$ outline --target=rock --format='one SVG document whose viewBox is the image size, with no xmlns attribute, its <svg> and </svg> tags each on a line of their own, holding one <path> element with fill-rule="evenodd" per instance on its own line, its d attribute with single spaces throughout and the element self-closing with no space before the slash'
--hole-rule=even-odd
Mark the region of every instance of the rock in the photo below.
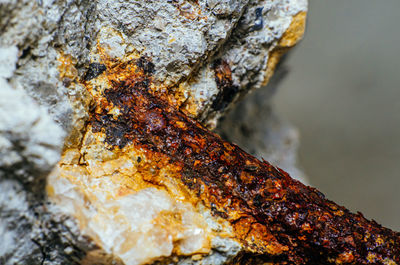
<svg viewBox="0 0 400 265">
<path fill-rule="evenodd" d="M 159 262 L 164 263 L 177 263 L 189 256 L 200 263 L 208 261 L 223 263 L 249 263 L 271 262 L 300 264 L 367 263 L 373 256 L 376 261 L 399 262 L 400 234 L 383 227 L 326 199 L 322 193 L 293 179 L 284 171 L 266 161 L 261 161 L 246 153 L 235 145 L 223 140 L 177 108 L 169 96 L 161 93 L 154 86 L 150 62 L 145 58 L 141 57 L 112 66 L 105 61 L 106 70 L 99 76 L 85 83 L 95 102 L 81 147 L 69 150 L 72 154 L 61 160 L 57 169 L 49 179 L 48 192 L 49 198 L 68 214 L 75 217 L 82 232 L 91 238 L 107 252 L 111 252 L 125 263 L 136 264 Z M 214 242 L 220 238 L 236 244 L 237 253 L 231 250 L 223 254 L 222 260 Z M 224 73 L 216 72 L 216 82 L 229 83 Z M 226 255 L 233 252 L 235 257 Z"/>
<path fill-rule="evenodd" d="M 296 155 L 299 142 L 299 134 L 296 128 L 295 128 L 286 121 L 281 119 L 274 111 L 272 105 L 272 96 L 281 81 L 287 73 L 287 67 L 281 65 L 267 86 L 252 92 L 236 105 L 234 109 L 225 116 L 218 125 L 217 131 L 224 139 L 237 144 L 249 153 L 260 159 L 263 159 L 272 163 L 287 171 L 290 175 L 304 183 L 308 183 L 307 178 L 297 165 L 296 160 Z"/>
<path fill-rule="evenodd" d="M 114 124 L 126 109 L 120 103 L 129 104 L 130 93 L 114 94 L 111 88 L 117 84 L 122 88 L 134 84 L 140 89 L 148 89 L 180 111 L 210 128 L 214 128 L 219 118 L 248 91 L 259 87 L 268 81 L 281 55 L 298 41 L 303 34 L 307 4 L 306 0 L 274 1 L 252 0 L 146 1 L 48 1 L 3 1 L 0 5 L 0 138 L 0 187 L 2 199 L 0 206 L 0 235 L 5 245 L 0 248 L 1 264 L 143 264 L 148 263 L 171 264 L 222 264 L 231 262 L 247 248 L 235 235 L 235 229 L 230 222 L 216 215 L 214 209 L 188 192 L 174 176 L 174 167 L 142 148 L 136 147 L 121 133 L 135 125 L 124 119 Z M 155 110 L 146 114 L 150 122 L 147 129 L 155 133 L 166 126 L 162 111 Z"/>
<path fill-rule="evenodd" d="M 22 182 L 26 183 L 34 181 L 40 178 L 44 180 L 46 175 L 59 160 L 61 148 L 63 144 L 64 133 L 60 126 L 50 117 L 45 109 L 37 104 L 26 94 L 24 90 L 14 88 L 4 79 L 0 77 L 0 114 L 1 121 L 0 126 L 0 139 L 1 147 L 0 156 L 0 165 L 3 170 L 0 173 L 2 177 L 12 177 L 8 174 L 13 174 L 13 177 L 18 177 Z"/>
</svg>

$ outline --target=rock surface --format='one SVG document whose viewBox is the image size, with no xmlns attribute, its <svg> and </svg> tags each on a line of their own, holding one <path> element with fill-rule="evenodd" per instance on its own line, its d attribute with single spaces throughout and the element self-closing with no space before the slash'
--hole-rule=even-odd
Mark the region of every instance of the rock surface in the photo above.
<svg viewBox="0 0 400 265">
<path fill-rule="evenodd" d="M 105 109 L 100 110 L 99 106 L 105 102 L 102 94 L 112 85 L 134 75 L 142 80 L 138 86 L 146 85 L 151 78 L 151 88 L 183 113 L 200 121 L 206 126 L 214 129 L 217 119 L 246 92 L 267 83 L 281 55 L 296 43 L 303 34 L 307 2 L 303 0 L 278 1 L 248 0 L 218 1 L 209 0 L 189 1 L 76 1 L 6 1 L 0 2 L 0 197 L 0 235 L 3 243 L 0 247 L 0 264 L 109 264 L 113 263 L 138 264 L 150 263 L 209 264 L 221 264 L 231 262 L 245 246 L 234 236 L 232 225 L 214 214 L 203 202 L 192 200 L 178 182 L 174 181 L 172 167 L 157 168 L 157 158 L 152 157 L 144 150 L 119 141 L 123 138 L 105 139 L 104 133 L 93 130 L 93 117 L 98 111 L 107 110 L 107 115 L 117 118 L 124 109 L 116 107 L 115 102 Z M 161 125 L 158 112 L 150 113 L 150 119 L 158 120 L 150 128 L 156 131 Z M 160 175 L 171 176 L 167 182 L 158 183 Z M 111 143 L 118 144 L 118 148 L 110 148 Z"/>
<path fill-rule="evenodd" d="M 299 134 L 296 128 L 286 121 L 281 119 L 273 110 L 272 96 L 278 86 L 280 81 L 285 77 L 288 71 L 286 66 L 283 63 L 277 70 L 266 87 L 263 87 L 249 94 L 230 111 L 219 123 L 216 131 L 225 139 L 242 147 L 245 151 L 260 159 L 263 159 L 286 170 L 290 175 L 304 183 L 308 183 L 307 178 L 297 165 L 296 160 L 296 153 L 299 143 Z"/>
</svg>

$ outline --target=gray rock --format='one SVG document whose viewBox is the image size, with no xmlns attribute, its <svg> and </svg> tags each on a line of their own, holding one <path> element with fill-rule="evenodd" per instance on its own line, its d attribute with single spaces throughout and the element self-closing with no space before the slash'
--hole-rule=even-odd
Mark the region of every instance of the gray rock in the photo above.
<svg viewBox="0 0 400 265">
<path fill-rule="evenodd" d="M 61 213 L 58 208 L 47 201 L 45 186 L 46 178 L 59 160 L 63 148 L 80 145 L 92 103 L 91 99 L 81 81 L 88 70 L 89 64 L 101 60 L 96 50 L 100 46 L 106 48 L 107 56 L 117 61 L 134 54 L 150 57 L 155 67 L 154 82 L 169 89 L 183 85 L 186 100 L 193 99 L 198 109 L 195 117 L 214 128 L 217 120 L 226 110 L 228 105 L 247 91 L 260 86 L 264 79 L 269 54 L 287 29 L 294 15 L 307 9 L 306 0 L 274 1 L 252 0 L 144 1 L 30 0 L 5 0 L 0 2 L 0 241 L 0 264 L 77 264 L 82 262 L 110 264 L 119 260 L 110 258 L 89 239 L 84 236 L 72 218 Z M 214 65 L 216 60 L 227 61 L 232 72 L 233 85 L 238 88 L 230 97 L 221 97 L 215 78 Z M 230 261 L 239 251 L 235 241 L 215 243 L 211 254 L 204 257 L 202 264 L 222 264 Z M 277 130 L 274 137 L 254 133 L 256 139 L 267 139 L 278 147 L 270 154 L 279 154 L 283 141 L 275 140 L 293 130 Z M 257 130 L 274 127 L 274 122 L 261 124 Z M 294 148 L 289 148 L 284 156 L 293 157 Z M 217 109 L 212 107 L 217 101 L 225 107 Z M 192 264 L 190 259 L 181 259 L 181 264 Z M 273 144 L 261 149 L 269 149 Z"/>
</svg>

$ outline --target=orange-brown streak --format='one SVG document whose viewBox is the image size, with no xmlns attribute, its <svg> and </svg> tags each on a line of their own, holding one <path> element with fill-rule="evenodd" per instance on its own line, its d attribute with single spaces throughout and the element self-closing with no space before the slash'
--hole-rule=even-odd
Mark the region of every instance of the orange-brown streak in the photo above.
<svg viewBox="0 0 400 265">
<path fill-rule="evenodd" d="M 114 70 L 107 73 L 113 86 L 103 91 L 91 119 L 91 124 L 94 132 L 103 132 L 106 136 L 105 142 L 112 148 L 123 148 L 127 145 L 133 145 L 138 148 L 146 149 L 153 153 L 165 158 L 178 169 L 180 180 L 217 215 L 231 222 L 237 236 L 243 243 L 247 251 L 296 264 L 320 264 L 337 263 L 368 264 L 368 255 L 376 254 L 378 264 L 387 258 L 400 264 L 400 235 L 364 218 L 361 214 L 355 214 L 327 199 L 314 188 L 308 187 L 293 179 L 285 172 L 264 161 L 260 161 L 246 153 L 235 145 L 222 140 L 219 136 L 209 131 L 168 103 L 167 97 L 156 93 L 151 88 L 152 63 L 145 58 L 130 62 L 135 64 L 135 72 L 123 72 L 126 67 L 120 69 L 120 75 Z M 120 108 L 120 115 L 115 117 L 107 113 L 111 105 Z M 217 79 L 224 79 L 223 75 L 218 72 Z"/>
</svg>

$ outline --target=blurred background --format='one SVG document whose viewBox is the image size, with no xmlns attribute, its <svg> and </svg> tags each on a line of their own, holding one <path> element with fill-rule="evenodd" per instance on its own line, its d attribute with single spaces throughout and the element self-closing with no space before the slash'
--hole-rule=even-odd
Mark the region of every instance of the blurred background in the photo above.
<svg viewBox="0 0 400 265">
<path fill-rule="evenodd" d="M 304 40 L 292 51 L 285 64 L 289 66 L 289 73 L 280 85 L 273 101 L 278 113 L 297 127 L 300 133 L 299 163 L 309 179 L 310 184 L 318 188 L 329 198 L 355 211 L 362 211 L 367 218 L 372 218 L 383 225 L 399 231 L 400 227 L 400 0 L 377 1 L 373 0 L 310 0 L 307 29 Z"/>
</svg>

